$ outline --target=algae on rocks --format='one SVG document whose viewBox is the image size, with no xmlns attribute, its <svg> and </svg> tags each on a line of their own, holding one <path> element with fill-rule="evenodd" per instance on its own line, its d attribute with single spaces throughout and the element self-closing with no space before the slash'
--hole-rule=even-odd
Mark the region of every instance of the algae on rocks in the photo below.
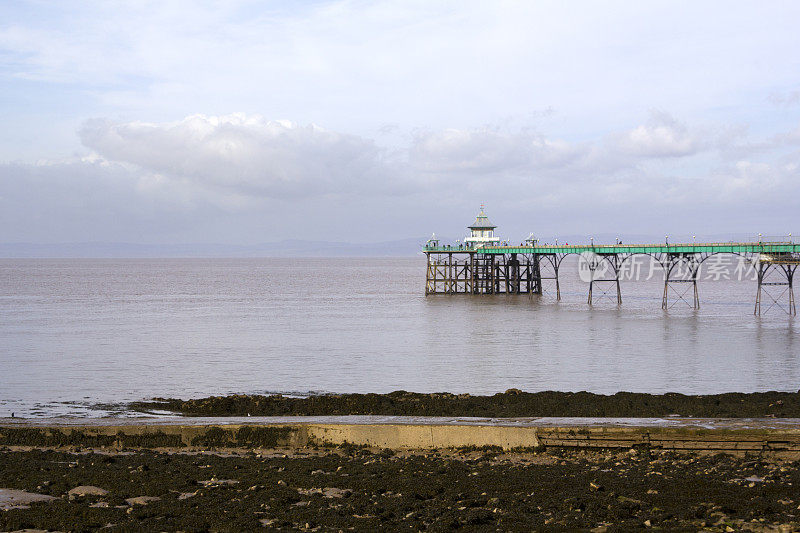
<svg viewBox="0 0 800 533">
<path fill-rule="evenodd" d="M 188 416 L 313 416 L 338 415 L 513 417 L 663 417 L 672 415 L 707 418 L 800 417 L 800 393 L 787 392 L 731 393 L 708 395 L 685 395 L 676 393 L 656 394 L 621 392 L 611 395 L 605 395 L 586 392 L 523 392 L 518 389 L 510 389 L 506 392 L 487 396 L 476 396 L 467 394 L 395 392 L 384 394 L 335 394 L 317 395 L 301 398 L 278 395 L 229 395 L 186 400 L 176 399 L 158 399 L 130 404 L 132 409 L 141 411 L 168 410 Z"/>
</svg>

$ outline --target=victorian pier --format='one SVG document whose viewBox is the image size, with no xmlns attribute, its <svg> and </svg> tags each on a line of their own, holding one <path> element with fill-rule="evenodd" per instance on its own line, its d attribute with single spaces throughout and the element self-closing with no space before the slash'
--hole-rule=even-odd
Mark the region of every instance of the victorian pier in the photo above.
<svg viewBox="0 0 800 533">
<path fill-rule="evenodd" d="M 553 288 L 557 300 L 561 300 L 560 274 L 562 263 L 567 256 L 578 255 L 582 278 L 588 285 L 588 303 L 592 305 L 595 288 L 616 292 L 617 303 L 622 305 L 621 276 L 626 265 L 637 257 L 645 256 L 656 263 L 663 272 L 662 308 L 667 309 L 674 300 L 681 300 L 694 308 L 699 308 L 698 276 L 702 265 L 711 258 L 724 254 L 737 256 L 754 271 L 757 282 L 754 314 L 759 315 L 772 308 L 782 309 L 790 315 L 797 314 L 793 286 L 794 274 L 800 264 L 800 245 L 789 236 L 785 239 L 753 242 L 632 244 L 597 245 L 593 243 L 577 245 L 542 244 L 532 236 L 518 246 L 503 243 L 494 233 L 495 227 L 482 209 L 470 227 L 470 235 L 457 244 L 442 244 L 433 236 L 424 246 L 423 251 L 427 257 L 426 295 L 445 294 L 541 294 L 546 283 Z"/>
</svg>

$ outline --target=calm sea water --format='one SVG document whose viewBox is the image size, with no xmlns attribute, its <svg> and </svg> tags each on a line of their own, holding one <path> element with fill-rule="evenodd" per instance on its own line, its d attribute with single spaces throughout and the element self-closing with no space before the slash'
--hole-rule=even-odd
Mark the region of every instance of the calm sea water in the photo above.
<svg viewBox="0 0 800 533">
<path fill-rule="evenodd" d="M 98 403 L 116 403 L 158 396 L 185 398 L 230 393 L 388 392 L 394 390 L 494 393 L 514 387 L 529 391 L 552 390 L 610 393 L 621 391 L 704 393 L 735 391 L 796 390 L 800 387 L 800 322 L 775 309 L 760 318 L 752 316 L 756 282 L 707 281 L 700 285 L 702 308 L 697 311 L 677 305 L 666 312 L 661 309 L 662 284 L 659 280 L 623 282 L 623 307 L 611 299 L 600 300 L 591 308 L 586 305 L 587 285 L 580 281 L 573 264 L 562 271 L 562 301 L 557 304 L 552 296 L 424 296 L 425 261 L 420 259 L 286 259 L 0 260 L 0 416 L 96 415 L 114 411 L 114 407 L 97 408 Z"/>
</svg>

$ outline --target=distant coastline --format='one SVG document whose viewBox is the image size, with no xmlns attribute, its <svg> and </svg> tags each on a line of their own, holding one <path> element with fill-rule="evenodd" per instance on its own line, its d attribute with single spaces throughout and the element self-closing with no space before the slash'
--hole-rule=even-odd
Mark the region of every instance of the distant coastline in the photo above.
<svg viewBox="0 0 800 533">
<path fill-rule="evenodd" d="M 356 243 L 321 241 L 286 240 L 248 245 L 220 244 L 214 243 L 162 244 L 117 243 L 101 242 L 69 243 L 0 243 L 0 258 L 187 258 L 245 258 L 268 257 L 412 257 L 418 255 L 426 239 L 421 237 L 373 243 Z"/>
<path fill-rule="evenodd" d="M 428 237 L 421 236 L 380 242 L 362 243 L 290 239 L 252 244 L 198 243 L 165 243 L 90 242 L 46 243 L 24 242 L 0 242 L 0 259 L 23 258 L 216 258 L 298 257 L 411 257 L 418 256 Z M 596 244 L 612 243 L 619 238 L 628 243 L 642 243 L 663 242 L 664 236 L 637 234 L 596 234 L 592 236 Z M 753 237 L 740 234 L 719 234 L 703 236 L 708 242 L 723 242 L 740 240 Z M 580 243 L 589 241 L 589 236 L 573 235 L 561 235 L 557 240 L 562 243 Z M 692 236 L 675 235 L 672 242 L 688 242 L 692 240 Z M 439 236 L 442 243 L 453 243 L 457 241 L 457 237 Z M 546 236 L 541 236 L 541 242 L 556 242 Z"/>
</svg>

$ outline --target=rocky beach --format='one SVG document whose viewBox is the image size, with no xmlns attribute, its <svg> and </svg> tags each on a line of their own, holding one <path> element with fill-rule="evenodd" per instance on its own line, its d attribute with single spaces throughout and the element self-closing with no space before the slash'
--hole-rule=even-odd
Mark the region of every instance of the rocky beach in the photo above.
<svg viewBox="0 0 800 533">
<path fill-rule="evenodd" d="M 0 530 L 121 531 L 161 530 L 202 531 L 373 531 L 381 529 L 420 531 L 629 531 L 633 530 L 794 531 L 800 526 L 797 491 L 800 480 L 799 464 L 756 457 L 738 458 L 726 455 L 703 456 L 631 449 L 624 451 L 518 451 L 510 454 L 494 448 L 409 452 L 345 446 L 302 450 L 277 448 L 186 451 L 165 448 L 109 450 L 64 447 L 57 449 L 3 448 L 0 455 Z M 14 488 L 16 500 L 7 495 Z"/>
</svg>

